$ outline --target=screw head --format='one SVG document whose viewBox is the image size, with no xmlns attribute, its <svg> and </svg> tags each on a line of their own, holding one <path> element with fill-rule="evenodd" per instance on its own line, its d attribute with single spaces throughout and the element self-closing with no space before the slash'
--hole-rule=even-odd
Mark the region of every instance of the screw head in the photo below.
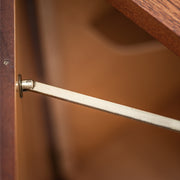
<svg viewBox="0 0 180 180">
<path fill-rule="evenodd" d="M 7 60 L 7 59 L 3 61 L 3 64 L 6 66 L 10 63 L 9 60 Z"/>
</svg>

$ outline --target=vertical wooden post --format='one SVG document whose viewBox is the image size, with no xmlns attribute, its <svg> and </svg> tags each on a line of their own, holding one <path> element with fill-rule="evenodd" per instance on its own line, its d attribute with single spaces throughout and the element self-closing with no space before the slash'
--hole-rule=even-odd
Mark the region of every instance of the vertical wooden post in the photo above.
<svg viewBox="0 0 180 180">
<path fill-rule="evenodd" d="M 15 90 L 14 88 L 15 80 L 14 45 L 14 0 L 0 0 L 0 180 L 15 180 Z"/>
</svg>

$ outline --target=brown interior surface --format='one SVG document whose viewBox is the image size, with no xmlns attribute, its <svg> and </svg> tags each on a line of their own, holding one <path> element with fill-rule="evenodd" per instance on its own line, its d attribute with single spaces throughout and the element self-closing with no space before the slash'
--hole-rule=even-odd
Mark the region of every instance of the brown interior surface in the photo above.
<svg viewBox="0 0 180 180">
<path fill-rule="evenodd" d="M 16 133 L 17 141 L 17 166 L 16 170 L 17 180 L 42 180 L 46 180 L 53 179 L 51 163 L 49 152 L 49 148 L 47 139 L 47 130 L 45 122 L 46 122 L 47 116 L 44 97 L 28 93 L 24 93 L 22 100 L 17 92 L 17 118 L 16 125 L 17 135 Z M 28 6 L 27 2 L 22 0 L 17 0 L 16 3 L 16 66 L 16 70 L 17 74 L 22 74 L 23 78 L 36 79 L 40 81 L 42 80 L 42 73 L 39 60 L 36 51 L 34 43 L 31 24 L 30 22 Z"/>
<path fill-rule="evenodd" d="M 40 0 L 35 2 L 37 14 L 38 43 L 34 41 L 33 37 L 32 23 L 27 20 L 25 5 L 29 7 L 26 3 L 19 0 L 17 4 L 17 31 L 16 35 L 17 43 L 17 72 L 23 74 L 23 78 L 33 79 L 49 84 L 122 104 L 178 119 L 180 119 L 180 59 L 121 14 L 112 8 L 110 4 L 103 0 L 92 1 L 84 0 L 73 1 L 59 0 Z M 31 93 L 25 93 L 23 99 L 18 99 L 17 137 L 18 157 L 18 173 L 22 180 L 35 179 L 54 179 L 54 168 L 50 153 L 52 146 L 56 153 L 56 168 L 68 179 L 86 180 L 91 179 L 125 179 L 160 179 L 167 180 L 180 178 L 180 148 L 179 133 L 151 125 L 73 104 Z M 39 42 L 40 55 L 36 52 Z M 50 131 L 47 127 L 47 123 L 51 127 Z"/>
</svg>

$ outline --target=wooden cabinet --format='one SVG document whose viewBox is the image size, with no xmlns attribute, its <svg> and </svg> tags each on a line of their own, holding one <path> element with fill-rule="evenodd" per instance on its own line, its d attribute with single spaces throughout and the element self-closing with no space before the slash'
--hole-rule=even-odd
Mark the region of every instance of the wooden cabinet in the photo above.
<svg viewBox="0 0 180 180">
<path fill-rule="evenodd" d="M 32 79 L 49 84 L 126 105 L 178 119 L 180 119 L 180 58 L 146 32 L 149 32 L 168 47 L 172 44 L 172 50 L 178 55 L 178 49 L 174 49 L 174 30 L 165 41 L 149 31 L 151 20 L 150 15 L 145 16 L 147 21 L 145 31 L 140 28 L 125 16 L 112 7 L 112 4 L 104 0 L 90 1 L 86 0 L 70 1 L 62 0 L 41 0 L 37 1 L 9 0 L 0 0 L 1 26 L 1 45 L 0 52 L 1 56 L 0 77 L 0 140 L 0 152 L 1 158 L 0 175 L 2 180 L 23 180 L 76 179 L 80 180 L 97 179 L 107 180 L 112 179 L 161 179 L 166 180 L 179 179 L 180 161 L 179 155 L 180 149 L 179 132 L 172 131 L 99 111 L 57 100 L 41 95 L 26 92 L 21 100 L 15 90 L 15 82 L 18 73 L 22 74 L 24 79 Z M 136 15 L 135 8 L 128 9 L 125 2 L 116 0 L 113 4 L 120 2 L 125 9 L 117 7 L 130 17 L 131 12 L 137 16 L 134 20 L 137 24 L 142 26 L 144 22 L 139 22 L 137 18 L 139 10 Z M 161 28 L 162 23 L 155 27 Z"/>
</svg>

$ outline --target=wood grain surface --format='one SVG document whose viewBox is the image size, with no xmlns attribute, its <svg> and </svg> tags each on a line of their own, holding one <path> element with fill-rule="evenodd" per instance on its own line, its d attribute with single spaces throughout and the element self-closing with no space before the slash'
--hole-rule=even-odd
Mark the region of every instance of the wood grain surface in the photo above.
<svg viewBox="0 0 180 180">
<path fill-rule="evenodd" d="M 15 117 L 15 103 L 14 80 L 14 0 L 0 0 L 0 180 L 14 180 L 15 158 L 14 154 L 15 154 L 15 137 L 14 133 Z"/>
<path fill-rule="evenodd" d="M 113 6 L 123 13 L 137 24 L 140 26 L 157 39 L 175 53 L 180 56 L 180 1 L 176 0 L 153 0 L 149 1 L 143 0 L 110 0 Z"/>
</svg>

